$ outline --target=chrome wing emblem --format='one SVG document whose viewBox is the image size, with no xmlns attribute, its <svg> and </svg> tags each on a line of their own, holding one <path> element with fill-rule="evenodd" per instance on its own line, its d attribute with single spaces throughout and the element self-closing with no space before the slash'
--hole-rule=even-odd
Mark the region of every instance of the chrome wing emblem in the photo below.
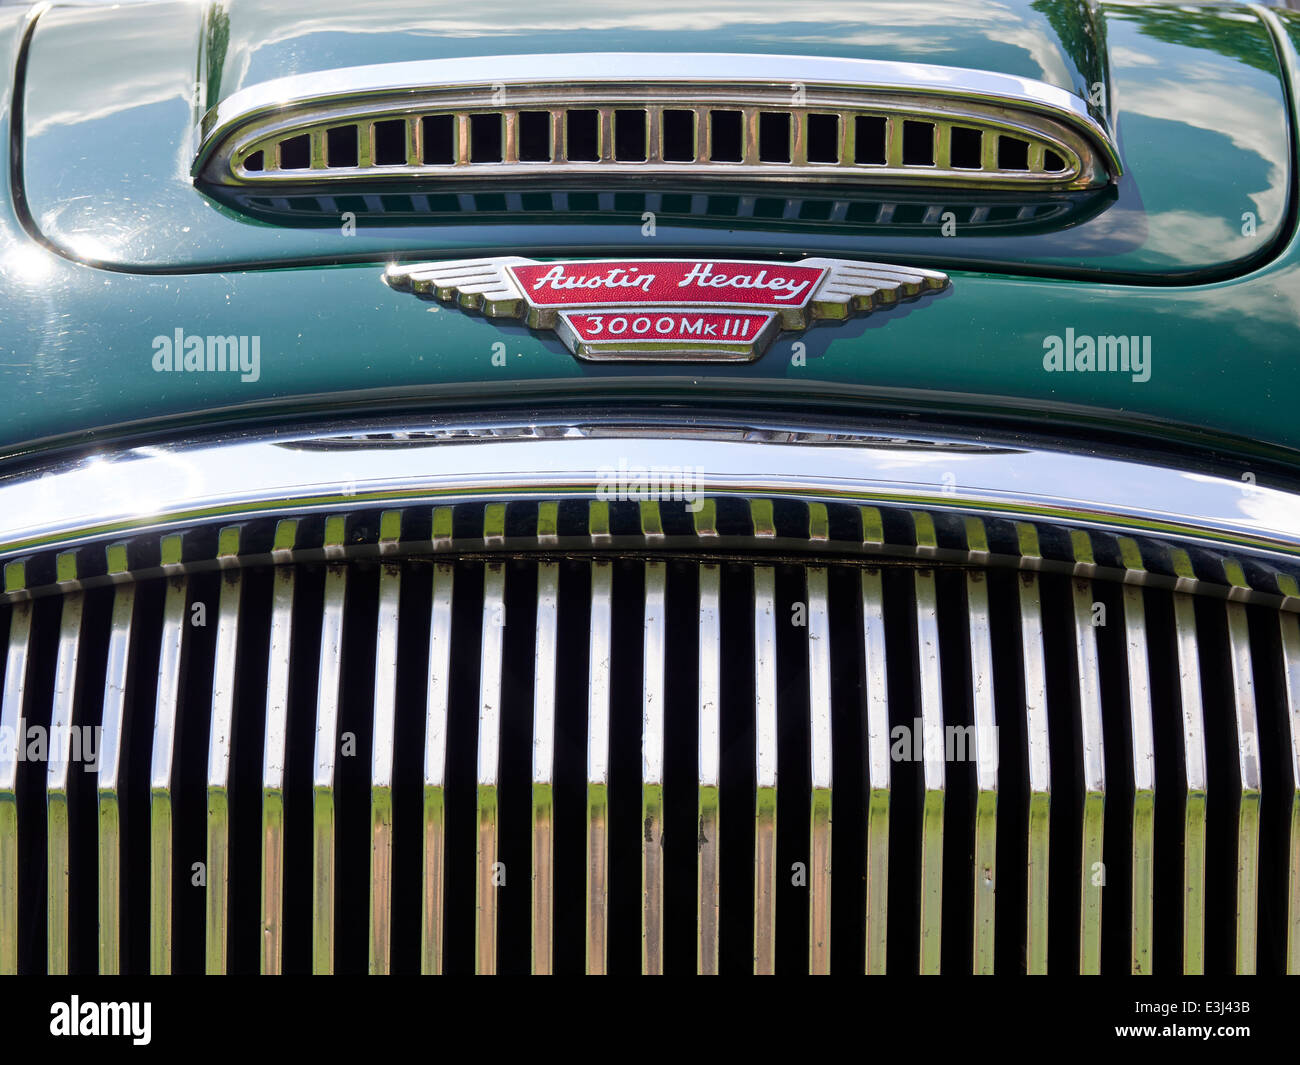
<svg viewBox="0 0 1300 1065">
<path fill-rule="evenodd" d="M 808 258 L 792 263 L 713 259 L 620 259 L 541 262 L 518 256 L 390 266 L 383 277 L 392 289 L 443 302 L 493 318 L 517 319 L 537 330 L 554 330 L 574 354 L 585 360 L 666 361 L 748 361 L 758 357 L 779 331 L 805 329 L 817 320 L 839 321 L 944 290 L 950 281 L 942 271 L 826 258 Z"/>
</svg>

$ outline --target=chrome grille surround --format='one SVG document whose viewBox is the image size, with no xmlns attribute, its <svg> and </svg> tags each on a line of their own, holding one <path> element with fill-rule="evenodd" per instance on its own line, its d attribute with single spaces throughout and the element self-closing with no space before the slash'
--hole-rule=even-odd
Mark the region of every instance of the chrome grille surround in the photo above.
<svg viewBox="0 0 1300 1065">
<path fill-rule="evenodd" d="M 693 177 L 852 184 L 947 186 L 996 189 L 1086 189 L 1109 184 L 1122 169 L 1110 135 L 1081 99 L 1055 86 L 1005 75 L 930 65 L 802 57 L 717 54 L 589 53 L 436 60 L 360 67 L 282 78 L 240 90 L 204 115 L 192 173 L 206 184 L 276 188 L 384 181 L 448 182 L 582 176 Z"/>
<path fill-rule="evenodd" d="M 333 743 L 318 743 L 308 786 L 314 906 L 284 874 L 285 750 L 291 672 L 310 674 L 317 734 L 338 736 L 349 713 L 343 679 L 357 661 L 375 663 L 369 729 L 369 922 L 350 922 L 347 949 L 377 973 L 390 970 L 393 919 L 421 925 L 419 967 L 441 972 L 449 929 L 470 867 L 477 918 L 470 966 L 489 973 L 514 945 L 492 874 L 503 840 L 512 695 L 502 687 L 512 644 L 496 618 L 519 617 L 520 572 L 537 588 L 525 599 L 537 662 L 528 664 L 532 757 L 525 955 L 536 972 L 553 968 L 555 941 L 556 832 L 579 833 L 586 849 L 582 956 L 593 973 L 609 968 L 611 934 L 628 931 L 609 911 L 609 854 L 625 821 L 610 806 L 611 789 L 629 786 L 609 745 L 628 717 L 602 667 L 634 602 L 640 655 L 641 968 L 671 968 L 673 862 L 673 810 L 685 801 L 700 828 L 693 935 L 696 968 L 711 972 L 736 944 L 719 903 L 726 886 L 730 787 L 717 745 L 737 678 L 721 665 L 729 631 L 753 648 L 753 971 L 773 971 L 784 876 L 777 871 L 777 839 L 793 835 L 807 848 L 806 970 L 897 970 L 901 935 L 914 970 L 940 970 L 956 939 L 974 972 L 1006 971 L 1008 951 L 1028 972 L 1105 969 L 1107 912 L 1122 919 L 1124 968 L 1255 971 L 1261 946 L 1300 970 L 1300 874 L 1294 862 L 1300 774 L 1300 539 L 1296 495 L 1207 473 L 957 439 L 804 428 L 588 420 L 580 423 L 316 431 L 131 450 L 0 485 L 15 521 L 0 533 L 9 631 L 0 726 L 48 714 L 74 722 L 90 673 L 93 597 L 111 597 L 101 723 L 115 737 L 141 709 L 128 664 L 144 615 L 157 611 L 158 678 L 153 700 L 147 865 L 120 834 L 114 809 L 140 772 L 116 738 L 97 774 L 98 815 L 88 824 L 63 760 L 40 772 L 43 812 L 24 807 L 15 749 L 0 748 L 0 971 L 15 971 L 30 893 L 19 889 L 21 840 L 38 835 L 58 869 L 89 830 L 97 833 L 98 879 L 56 877 L 44 908 L 45 969 L 124 969 L 127 901 L 149 884 L 148 966 L 170 972 L 180 923 L 203 940 L 200 967 L 225 972 L 232 942 L 270 973 L 284 968 L 283 921 L 311 921 L 294 963 L 329 973 L 340 950 L 334 913 L 343 868 L 362 861 L 340 815 L 343 764 Z M 253 601 L 270 604 L 261 777 L 260 928 L 233 925 L 226 863 L 239 841 L 231 727 L 249 709 L 232 694 Z M 585 829 L 558 798 L 553 736 L 562 641 L 574 570 L 589 570 L 589 657 Z M 394 728 L 411 713 L 392 688 L 412 581 L 429 590 L 427 684 L 422 689 L 422 853 L 414 863 L 390 833 L 415 811 L 393 793 Z M 208 719 L 203 827 L 209 876 L 201 908 L 174 910 L 175 798 L 183 786 L 176 727 L 195 713 Z M 970 721 L 976 750 L 969 781 L 923 739 L 910 801 L 885 741 L 912 700 L 923 726 Z M 471 809 L 448 777 L 449 752 L 469 750 L 455 720 L 456 605 L 468 594 L 479 657 Z M 600 493 L 612 454 L 649 467 L 679 457 L 701 467 L 699 510 L 680 500 L 605 500 Z M 830 811 L 860 809 L 836 785 L 845 703 L 834 677 L 848 671 L 860 679 L 862 819 Z M 1156 847 L 1181 848 L 1178 950 L 1172 960 L 1153 945 Z M 862 941 L 849 953 L 831 915 L 836 854 L 863 854 Z M 203 580 L 211 597 L 210 686 L 200 706 L 182 678 L 190 611 Z M 778 781 L 796 779 L 781 738 L 792 709 L 805 715 L 806 822 L 777 818 Z M 671 734 L 683 715 L 697 723 L 696 796 L 674 795 Z M 305 583 L 323 589 L 312 662 L 292 651 Z M 682 706 L 668 655 L 698 648 L 698 705 Z M 1262 758 L 1286 767 L 1272 830 L 1261 822 Z M 1261 891 L 1286 904 L 1285 942 L 1259 943 Z M 1156 812 L 1153 762 L 1178 779 L 1173 823 Z M 476 833 L 474 858 L 449 865 L 447 817 Z M 155 491 L 145 511 L 124 509 L 115 467 Z M 1206 833 L 1206 801 L 1229 811 L 1230 843 Z M 94 888 L 98 941 L 79 944 L 87 883 Z M 375 612 L 366 652 L 343 631 L 363 609 Z M 1116 893 L 1103 908 L 1091 874 L 1104 853 Z M 34 679 L 40 643 L 56 649 L 46 696 Z M 990 739 L 1000 724 L 1015 731 L 1019 766 Z M 1118 645 L 1091 618 L 1098 602 L 1112 604 Z M 611 568 L 642 573 L 644 593 L 630 599 Z M 419 917 L 397 883 L 420 868 Z M 680 630 L 681 572 L 699 622 Z M 837 622 L 846 602 L 862 623 L 847 645 Z M 969 858 L 953 868 L 948 840 L 969 832 Z M 1016 649 L 1012 700 L 1001 674 L 1008 646 Z M 1154 643 L 1168 643 L 1177 669 L 1160 673 Z M 913 916 L 900 909 L 890 879 L 919 901 Z M 1015 898 L 1013 928 L 997 918 L 996 899 Z M 808 624 L 793 638 L 785 619 L 802 603 Z M 1122 822 L 1126 851 L 1110 855 L 1105 839 Z M 1050 916 L 1060 907 L 1078 914 L 1066 933 Z M 738 614 L 734 573 L 753 583 Z M 1074 750 L 1060 744 L 1062 723 L 1077 729 Z M 788 672 L 792 638 L 807 664 Z M 1051 856 L 1076 847 L 1063 876 Z M 1228 878 L 1215 903 L 1206 879 Z M 948 809 L 967 802 L 968 826 Z"/>
</svg>

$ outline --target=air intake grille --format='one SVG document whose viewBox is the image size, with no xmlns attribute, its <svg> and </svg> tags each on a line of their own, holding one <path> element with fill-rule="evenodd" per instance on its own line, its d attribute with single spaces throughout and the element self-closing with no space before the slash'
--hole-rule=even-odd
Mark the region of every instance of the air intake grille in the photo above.
<svg viewBox="0 0 1300 1065">
<path fill-rule="evenodd" d="M 233 528 L 217 544 L 218 569 L 172 571 L 132 581 L 110 554 L 117 582 L 79 584 L 65 567 L 63 592 L 4 606 L 3 724 L 103 726 L 94 773 L 73 759 L 0 759 L 0 971 L 553 971 L 1227 972 L 1297 968 L 1296 780 L 1300 629 L 1295 613 L 1153 585 L 1095 580 L 1091 547 L 1076 539 L 1076 574 L 941 562 L 930 517 L 914 515 L 915 558 L 875 560 L 655 548 L 684 514 L 638 504 L 592 504 L 586 551 L 547 552 L 573 505 L 525 505 L 538 550 L 492 552 L 520 523 L 499 504 L 486 509 L 480 552 L 444 550 L 461 517 L 433 515 L 434 551 L 397 553 L 401 515 L 380 517 L 377 554 L 354 557 L 343 518 L 329 518 L 307 558 L 298 522 L 279 523 L 272 565 L 242 565 Z M 756 541 L 790 525 L 789 505 L 756 501 L 748 518 Z M 737 516 L 708 509 L 695 527 L 704 541 Z M 825 540 L 827 513 L 814 504 L 794 523 Z M 637 526 L 644 550 L 609 552 L 601 544 Z M 967 520 L 971 557 L 989 550 L 982 522 Z M 1131 577 L 1142 573 L 1135 544 L 1120 540 Z M 1026 557 L 1037 555 L 1035 530 L 1016 526 Z M 863 509 L 862 533 L 881 526 L 879 511 Z"/>
<path fill-rule="evenodd" d="M 670 57 L 635 56 L 609 66 L 633 68 L 625 76 L 524 80 L 504 58 L 499 69 L 512 79 L 484 85 L 426 84 L 345 94 L 334 87 L 313 99 L 307 84 L 287 85 L 273 109 L 252 88 L 243 108 L 236 96 L 213 114 L 195 172 L 213 184 L 250 185 L 423 178 L 427 182 L 582 175 L 692 176 L 853 183 L 1059 189 L 1090 188 L 1108 183 L 1119 167 L 1099 127 L 1072 96 L 1048 105 L 1032 95 L 1008 99 L 961 84 L 979 77 L 970 70 L 934 84 L 905 84 L 913 68 L 891 64 L 889 85 L 827 84 L 797 76 L 823 71 L 814 59 L 795 69 L 788 84 L 775 75 L 729 78 L 710 75 L 710 60 L 737 58 L 698 56 L 698 78 L 666 79 L 662 73 Z M 936 68 L 917 68 L 932 80 Z M 639 65 L 654 73 L 637 79 Z M 526 65 L 539 57 L 512 57 Z M 589 68 L 598 57 L 579 57 Z"/>
</svg>

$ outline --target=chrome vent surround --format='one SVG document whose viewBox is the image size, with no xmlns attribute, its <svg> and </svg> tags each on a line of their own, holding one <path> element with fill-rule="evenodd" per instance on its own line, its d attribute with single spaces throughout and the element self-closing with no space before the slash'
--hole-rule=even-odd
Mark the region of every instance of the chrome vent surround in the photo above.
<svg viewBox="0 0 1300 1065">
<path fill-rule="evenodd" d="M 590 54 L 569 56 L 517 56 L 366 67 L 283 79 L 237 92 L 206 116 L 194 174 L 207 184 L 268 186 L 403 181 L 447 182 L 584 176 L 697 177 L 901 186 L 960 186 L 996 189 L 1082 189 L 1106 185 L 1121 169 L 1105 130 L 1076 96 L 1042 83 L 954 68 L 809 58 L 712 55 Z"/>
<path fill-rule="evenodd" d="M 1149 512 L 1127 531 L 1121 507 L 1084 511 L 971 491 L 979 463 L 1003 467 L 1032 496 L 1047 460 L 1060 484 L 1104 483 L 1163 505 L 1169 483 L 1158 468 L 1101 460 L 959 441 L 699 424 L 691 429 L 592 423 L 339 433 L 236 443 L 179 457 L 150 447 L 133 456 L 212 496 L 213 511 L 170 528 L 171 503 L 127 528 L 66 530 L 33 554 L 5 530 L 3 724 L 103 724 L 102 751 L 94 776 L 65 761 L 24 762 L 0 747 L 0 971 L 632 971 L 1300 971 L 1300 544 L 1263 546 L 1265 526 L 1229 531 L 1213 475 L 1172 475 L 1182 491 L 1200 490 L 1216 539 L 1168 540 L 1173 511 Z M 705 464 L 699 500 L 603 499 L 558 459 L 570 450 L 637 462 L 691 456 Z M 839 497 L 781 481 L 789 451 L 833 476 L 854 448 L 858 467 L 905 469 L 888 502 L 864 481 Z M 300 485 L 288 499 L 222 497 L 211 479 L 224 464 Z M 1264 486 L 1236 514 L 1293 512 L 1296 498 Z M 961 731 L 969 757 L 946 759 L 926 738 L 940 725 Z M 528 449 L 564 486 L 507 472 Z M 402 483 L 409 455 L 421 469 L 459 469 L 479 487 L 444 476 Z M 771 496 L 738 487 L 746 460 L 772 478 Z M 912 728 L 911 755 L 891 757 L 898 725 Z M 206 888 L 190 887 L 194 860 L 205 862 Z M 789 883 L 791 862 L 805 863 L 806 887 Z"/>
</svg>

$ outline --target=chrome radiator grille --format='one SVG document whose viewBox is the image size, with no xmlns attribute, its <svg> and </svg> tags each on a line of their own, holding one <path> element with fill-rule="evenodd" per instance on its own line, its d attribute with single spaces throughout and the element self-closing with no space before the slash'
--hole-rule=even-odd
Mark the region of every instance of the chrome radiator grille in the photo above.
<svg viewBox="0 0 1300 1065">
<path fill-rule="evenodd" d="M 1193 572 L 1207 563 L 1174 550 L 1165 581 L 1133 539 L 1077 534 L 1049 547 L 1035 524 L 910 513 L 906 558 L 887 544 L 890 520 L 875 508 L 723 501 L 689 515 L 683 505 L 569 501 L 281 520 L 272 533 L 231 525 L 203 550 L 210 565 L 192 566 L 183 536 L 164 536 L 153 564 L 141 569 L 122 545 L 91 576 L 85 549 L 59 555 L 54 593 L 7 605 L 2 723 L 103 726 L 94 772 L 70 758 L 0 760 L 0 971 L 513 971 L 1226 972 L 1300 968 L 1299 623 L 1296 613 L 1254 600 L 1230 564 L 1225 594 L 1208 594 Z M 1018 544 L 1019 566 L 985 565 L 1008 540 Z M 789 530 L 802 529 L 810 551 L 789 551 Z M 963 537 L 966 561 L 953 561 L 952 535 Z M 857 553 L 815 553 L 853 539 Z M 1284 576 L 1278 590 L 1293 603 L 1300 591 Z M 738 528 L 753 547 L 731 549 Z"/>
</svg>

